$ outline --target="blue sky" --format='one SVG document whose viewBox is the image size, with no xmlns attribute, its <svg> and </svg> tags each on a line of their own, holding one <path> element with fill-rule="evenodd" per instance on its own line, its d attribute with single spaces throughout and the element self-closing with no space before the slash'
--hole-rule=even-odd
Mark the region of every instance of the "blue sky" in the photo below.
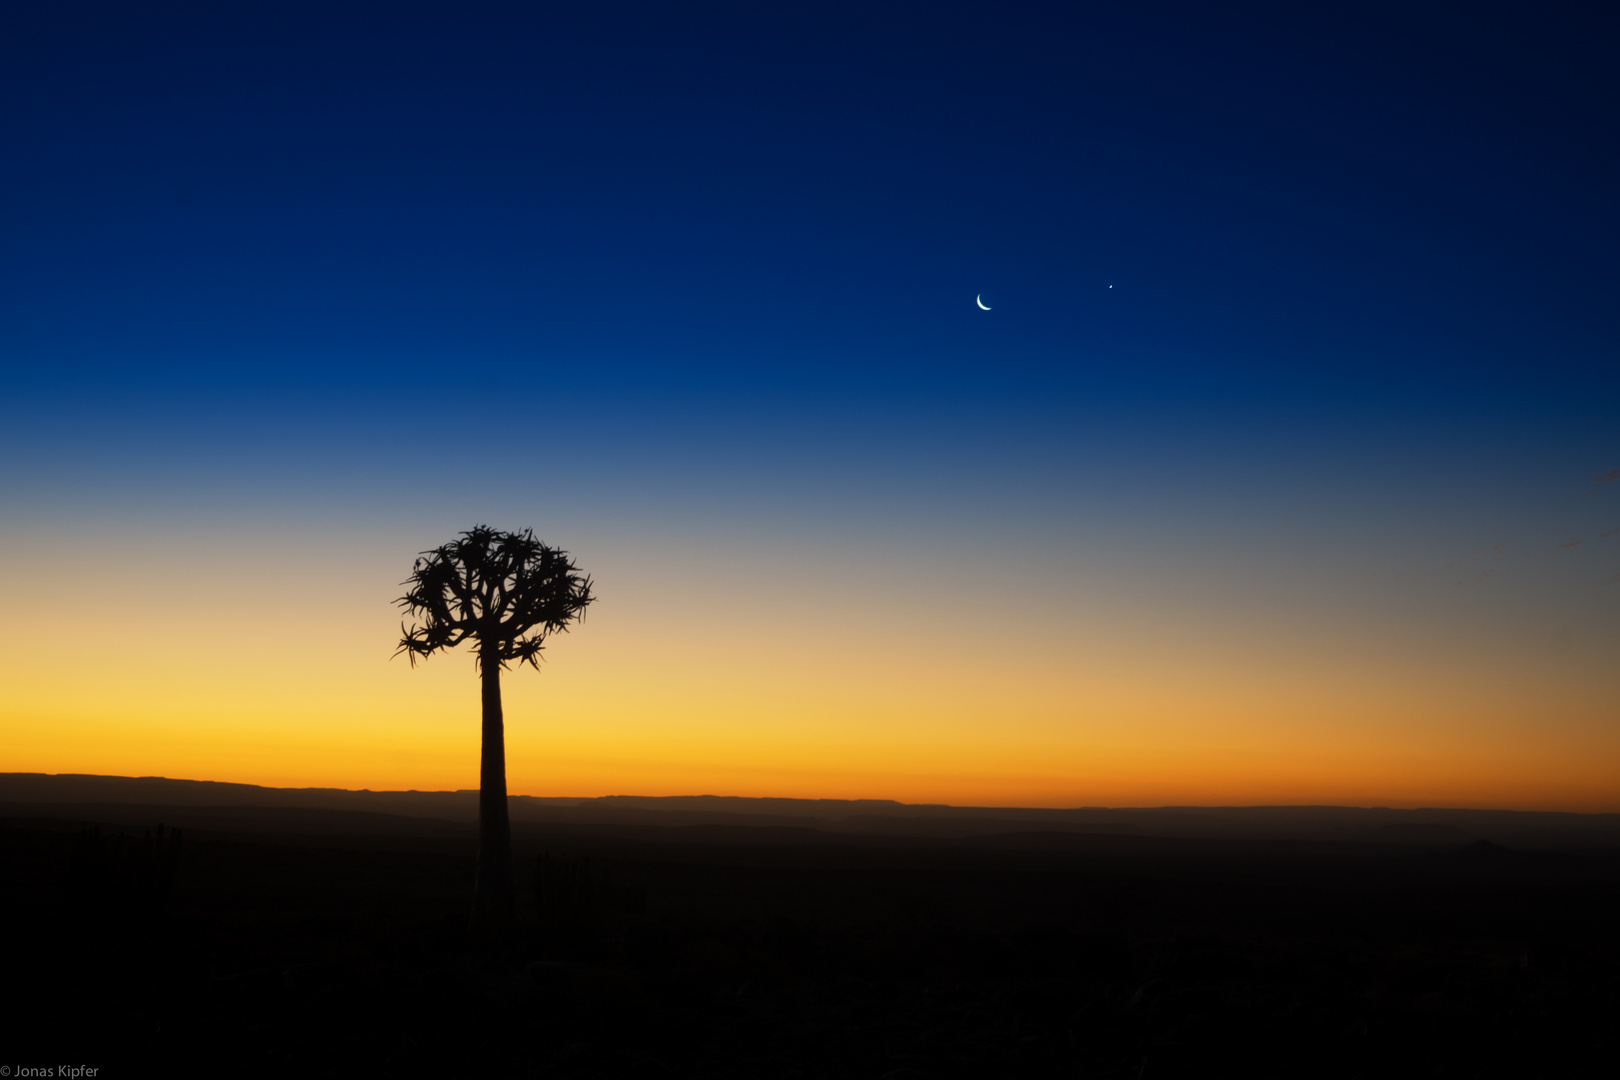
<svg viewBox="0 0 1620 1080">
<path fill-rule="evenodd" d="M 121 537 L 340 534 L 384 564 L 483 519 L 650 568 L 661 545 L 712 551 L 761 580 L 797 580 L 806 547 L 858 554 L 884 603 L 918 611 L 939 601 L 952 575 L 906 577 L 910 565 L 1024 567 L 1004 617 L 1026 627 L 1151 611 L 1167 625 L 1355 627 L 1356 641 L 1465 652 L 1501 645 L 1535 671 L 1557 662 L 1596 755 L 1620 629 L 1620 486 L 1591 480 L 1620 462 L 1617 102 L 1614 16 L 1577 6 L 1362 5 L 1320 12 L 1291 6 L 801 5 L 636 6 L 58 4 L 0 14 L 0 206 L 0 510 L 12 552 L 42 552 L 97 531 L 115 562 Z M 785 626 L 834 570 L 832 561 L 768 603 Z M 1230 661 L 1264 684 L 1266 652 Z"/>
</svg>

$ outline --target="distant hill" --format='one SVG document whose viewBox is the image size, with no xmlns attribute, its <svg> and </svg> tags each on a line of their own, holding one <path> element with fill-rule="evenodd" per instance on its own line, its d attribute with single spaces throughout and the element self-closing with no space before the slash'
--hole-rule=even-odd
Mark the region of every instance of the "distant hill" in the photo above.
<svg viewBox="0 0 1620 1080">
<path fill-rule="evenodd" d="M 1334 841 L 1454 849 L 1482 841 L 1517 848 L 1620 848 L 1620 815 L 1452 809 L 1405 809 L 1314 806 L 1097 808 L 960 807 L 879 800 L 821 800 L 705 796 L 568 798 L 510 797 L 513 823 L 687 827 L 712 826 L 806 830 L 835 835 L 912 837 L 945 840 L 1033 833 L 1099 834 L 1190 839 Z M 208 781 L 67 774 L 0 773 L 0 817 L 108 820 L 113 808 L 169 808 L 191 819 L 206 808 L 210 820 L 227 821 L 244 832 L 298 827 L 421 835 L 442 834 L 477 821 L 477 791 L 379 791 L 320 788 L 287 789 Z"/>
</svg>

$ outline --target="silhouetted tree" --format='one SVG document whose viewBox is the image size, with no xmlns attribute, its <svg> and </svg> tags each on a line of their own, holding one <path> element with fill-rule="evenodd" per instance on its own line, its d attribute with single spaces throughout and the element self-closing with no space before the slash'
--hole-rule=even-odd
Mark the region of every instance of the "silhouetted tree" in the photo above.
<svg viewBox="0 0 1620 1080">
<path fill-rule="evenodd" d="M 416 559 L 405 596 L 396 601 L 418 624 L 401 626 L 403 636 L 396 654 L 405 653 L 412 661 L 471 640 L 476 646 L 475 660 L 482 679 L 482 743 L 479 809 L 479 851 L 472 921 L 474 933 L 504 938 L 515 919 L 513 865 L 506 791 L 503 717 L 500 692 L 500 673 L 512 661 L 537 666 L 547 636 L 568 629 L 593 600 L 591 578 L 581 575 L 566 553 L 537 541 L 531 529 L 511 534 L 480 525 Z"/>
</svg>

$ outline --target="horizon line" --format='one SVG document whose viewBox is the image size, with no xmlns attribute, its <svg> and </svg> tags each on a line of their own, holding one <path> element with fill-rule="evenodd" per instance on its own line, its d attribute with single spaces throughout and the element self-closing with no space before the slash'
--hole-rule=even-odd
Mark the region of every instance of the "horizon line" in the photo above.
<svg viewBox="0 0 1620 1080">
<path fill-rule="evenodd" d="M 1583 811 L 1466 806 L 1423 805 L 1406 807 L 1375 804 L 1325 803 L 1257 803 L 1040 806 L 993 805 L 934 803 L 909 803 L 891 798 L 841 798 L 752 795 L 689 794 L 671 795 L 641 795 L 626 793 L 590 796 L 508 794 L 508 798 L 589 801 L 624 798 L 655 800 L 692 799 L 725 799 L 809 803 L 882 803 L 896 806 L 933 809 L 1081 812 L 1200 810 L 1344 810 L 1418 812 L 1452 812 L 1559 815 L 1577 817 L 1620 817 L 1620 811 Z M 326 792 L 359 795 L 477 795 L 480 788 L 436 789 L 358 789 L 313 786 L 283 787 L 235 781 L 207 780 L 156 775 L 132 776 L 113 774 L 0 771 L 0 779 L 15 777 L 82 778 L 99 780 L 158 781 L 187 784 L 213 784 L 282 792 Z"/>
</svg>

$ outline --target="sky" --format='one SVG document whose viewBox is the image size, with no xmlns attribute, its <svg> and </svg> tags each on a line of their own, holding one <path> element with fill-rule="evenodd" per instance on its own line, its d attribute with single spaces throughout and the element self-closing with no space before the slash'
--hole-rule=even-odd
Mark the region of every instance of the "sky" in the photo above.
<svg viewBox="0 0 1620 1080">
<path fill-rule="evenodd" d="M 515 793 L 853 797 L 980 805 L 1348 804 L 1620 811 L 1620 68 L 1620 13 L 1561 4 L 1132 5 L 970 4 L 61 4 L 0 8 L 0 768 L 374 789 L 477 787 L 479 695 L 471 655 L 392 660 L 412 558 L 476 524 L 535 531 L 593 575 L 598 600 L 541 666 L 505 677 L 509 788 Z"/>
</svg>

